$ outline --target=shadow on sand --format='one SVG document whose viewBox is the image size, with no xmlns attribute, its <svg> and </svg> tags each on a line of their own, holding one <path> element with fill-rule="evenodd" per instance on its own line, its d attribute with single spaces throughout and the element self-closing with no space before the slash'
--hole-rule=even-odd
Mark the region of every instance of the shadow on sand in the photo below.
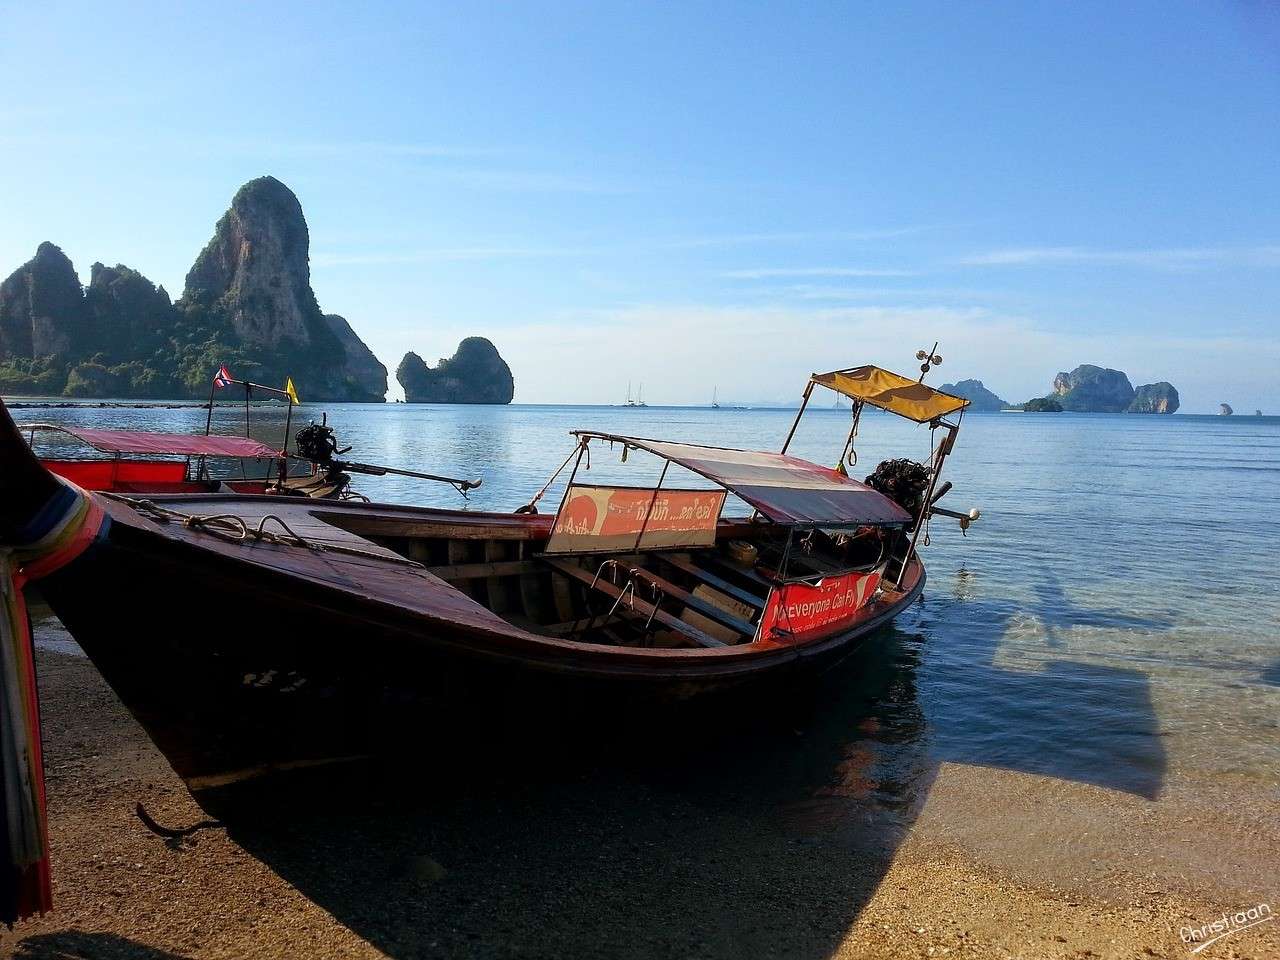
<svg viewBox="0 0 1280 960">
<path fill-rule="evenodd" d="M 737 710 L 687 711 L 661 724 L 644 719 L 588 733 L 545 727 L 534 717 L 509 719 L 484 729 L 424 728 L 404 765 L 353 770 L 346 776 L 230 794 L 214 804 L 235 840 L 355 933 L 393 957 L 455 956 L 830 956 L 874 893 L 945 760 L 1003 766 L 1093 783 L 1152 797 L 1158 793 L 1165 763 L 1143 675 L 1065 662 L 1039 674 L 1005 671 L 990 664 L 1011 611 L 969 602 L 965 614 L 986 620 L 973 643 L 966 687 L 953 698 L 939 680 L 924 698 L 918 686 L 925 636 L 896 627 L 883 630 L 845 662 L 811 684 Z"/>
<path fill-rule="evenodd" d="M 118 935 L 106 933 L 92 933 L 75 930 L 67 930 L 54 933 L 31 936 L 20 942 L 13 956 L 15 960 L 185 960 L 179 955 L 159 950 Z"/>
</svg>

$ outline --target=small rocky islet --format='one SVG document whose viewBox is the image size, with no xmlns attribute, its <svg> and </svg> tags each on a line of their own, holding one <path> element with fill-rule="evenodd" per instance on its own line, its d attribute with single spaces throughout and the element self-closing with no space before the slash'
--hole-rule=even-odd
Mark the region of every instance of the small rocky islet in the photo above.
<svg viewBox="0 0 1280 960">
<path fill-rule="evenodd" d="M 224 364 L 239 378 L 279 385 L 289 376 L 306 400 L 384 402 L 389 373 L 342 315 L 322 312 L 310 283 L 308 227 L 298 197 L 280 180 L 266 175 L 242 185 L 185 278 L 184 292 L 178 301 L 132 266 L 93 263 L 88 286 L 83 287 L 71 259 L 53 242 L 41 242 L 34 257 L 0 283 L 0 394 L 139 399 L 206 399 L 212 373 Z M 405 355 L 418 383 L 423 369 L 434 386 L 424 393 L 406 391 L 411 402 L 510 403 L 514 390 L 510 371 L 489 340 L 467 338 L 454 358 L 432 371 L 414 354 Z M 499 363 L 506 376 L 498 385 L 467 375 L 474 369 L 497 370 Z M 487 346 L 487 351 L 467 346 L 473 339 Z"/>
<path fill-rule="evenodd" d="M 1171 383 L 1164 381 L 1133 387 L 1125 372 L 1089 364 L 1083 364 L 1068 372 L 1060 372 L 1054 377 L 1052 393 L 1017 405 L 1007 402 L 985 387 L 981 380 L 966 380 L 942 385 L 942 391 L 969 399 L 974 412 L 993 412 L 1003 410 L 1021 410 L 1027 412 L 1063 412 L 1161 414 L 1171 414 L 1179 410 L 1179 393 Z"/>
</svg>

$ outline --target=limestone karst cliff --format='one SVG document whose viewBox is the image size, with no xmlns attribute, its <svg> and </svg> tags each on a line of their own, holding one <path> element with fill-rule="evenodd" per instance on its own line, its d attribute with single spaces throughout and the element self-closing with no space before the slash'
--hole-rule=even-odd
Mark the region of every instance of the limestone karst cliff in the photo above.
<svg viewBox="0 0 1280 960">
<path fill-rule="evenodd" d="M 1133 400 L 1135 392 L 1126 374 L 1118 370 L 1083 363 L 1069 373 L 1058 373 L 1053 382 L 1054 394 L 1065 411 L 1081 412 L 1125 412 Z"/>
<path fill-rule="evenodd" d="M 305 401 L 383 401 L 387 387 L 387 371 L 342 317 L 322 313 L 310 284 L 308 228 L 298 198 L 276 178 L 261 177 L 242 186 L 188 273 L 183 297 L 173 304 L 166 291 L 129 266 L 94 263 L 88 288 L 84 290 L 72 263 L 54 243 L 41 243 L 35 257 L 0 284 L 0 392 L 132 397 L 203 397 L 213 373 L 223 363 L 238 377 L 274 385 L 291 376 Z"/>
<path fill-rule="evenodd" d="M 1180 403 L 1178 392 L 1174 386 L 1164 380 L 1156 383 L 1141 385 L 1136 388 L 1134 398 L 1129 407 L 1127 412 L 1135 413 L 1172 414 L 1178 410 Z"/>
<path fill-rule="evenodd" d="M 481 337 L 469 337 L 462 341 L 453 357 L 441 360 L 434 368 L 428 366 L 417 353 L 408 352 L 397 367 L 396 376 L 404 390 L 407 402 L 490 404 L 506 404 L 512 401 L 514 394 L 514 380 L 510 369 L 491 341 Z"/>
<path fill-rule="evenodd" d="M 1141 385 L 1135 390 L 1126 374 L 1119 370 L 1084 363 L 1071 371 L 1058 373 L 1053 382 L 1053 393 L 1023 405 L 1023 409 L 1046 409 L 1051 409 L 1054 405 L 1065 411 L 1096 413 L 1172 414 L 1179 408 L 1179 392 L 1167 381 Z"/>
<path fill-rule="evenodd" d="M 298 198 L 281 181 L 269 176 L 253 180 L 238 189 L 226 214 L 217 222 L 213 236 L 188 272 L 180 308 L 189 314 L 204 315 L 218 328 L 230 328 L 249 361 L 264 368 L 265 383 L 291 376 L 303 396 L 318 400 L 383 400 L 387 386 L 387 372 L 342 317 L 323 315 L 310 283 L 308 228 Z"/>
<path fill-rule="evenodd" d="M 0 284 L 0 362 L 15 359 L 31 360 L 40 357 L 67 357 L 87 341 L 96 342 L 97 338 L 89 328 L 89 316 L 79 279 L 71 262 L 59 247 L 47 241 L 40 244 L 35 255 Z"/>
</svg>

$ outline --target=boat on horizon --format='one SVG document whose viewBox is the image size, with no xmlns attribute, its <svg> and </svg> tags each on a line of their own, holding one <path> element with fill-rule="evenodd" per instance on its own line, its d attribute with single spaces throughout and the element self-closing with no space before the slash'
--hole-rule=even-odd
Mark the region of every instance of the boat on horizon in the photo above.
<svg viewBox="0 0 1280 960">
<path fill-rule="evenodd" d="M 34 556 L 48 529 L 71 530 L 76 549 L 32 562 L 41 594 L 194 794 L 280 771 L 373 755 L 442 711 L 455 722 L 484 711 L 550 710 L 577 703 L 595 718 L 764 688 L 830 664 L 908 607 L 925 587 L 925 568 L 915 548 L 925 520 L 937 514 L 972 520 L 936 506 L 951 485 L 938 483 L 968 402 L 873 366 L 813 375 L 781 452 L 748 451 L 586 430 L 573 431 L 574 452 L 529 504 L 511 513 L 475 512 L 369 503 L 201 494 L 138 496 L 90 491 L 57 477 L 37 460 L 0 402 L 0 546 Z M 854 400 L 945 431 L 928 465 L 889 461 L 866 482 L 786 454 L 815 386 L 830 388 Z M 588 483 L 582 477 L 605 448 L 661 468 L 658 483 L 639 487 Z M 538 514 L 536 504 L 570 463 L 574 464 L 555 514 Z M 695 485 L 666 485 L 672 471 L 685 474 Z M 857 414 L 839 463 L 847 459 L 856 435 Z M 742 507 L 726 516 L 730 496 Z"/>
</svg>

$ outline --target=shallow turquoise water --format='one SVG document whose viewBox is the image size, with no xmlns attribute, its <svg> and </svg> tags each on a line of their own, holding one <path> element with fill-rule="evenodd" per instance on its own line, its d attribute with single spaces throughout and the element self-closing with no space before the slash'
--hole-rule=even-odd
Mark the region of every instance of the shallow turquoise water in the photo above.
<svg viewBox="0 0 1280 960">
<path fill-rule="evenodd" d="M 984 518 L 963 537 L 954 522 L 935 520 L 925 556 L 930 576 L 925 599 L 872 644 L 906 679 L 891 685 L 878 710 L 883 777 L 911 779 L 910 767 L 950 760 L 1030 771 L 1156 797 L 1173 781 L 1236 780 L 1270 792 L 1280 786 L 1280 561 L 1274 530 L 1280 510 L 1280 418 L 1154 417 L 995 414 L 967 416 L 946 476 L 956 484 L 945 505 L 982 508 Z M 468 503 L 474 509 L 507 510 L 526 502 L 573 449 L 573 428 L 776 450 L 795 413 L 785 410 L 512 406 L 331 405 L 328 416 L 354 459 L 485 479 Z M 201 430 L 203 410 L 147 408 L 14 410 L 17 419 L 172 430 Z M 929 430 L 885 415 L 867 415 L 862 422 L 857 477 L 888 456 L 928 457 Z M 825 464 L 835 461 L 847 430 L 848 412 L 815 406 L 797 436 L 791 452 Z M 398 478 L 359 478 L 358 488 L 377 500 L 461 507 L 463 500 L 447 487 Z M 585 478 L 643 484 L 656 480 L 658 466 L 634 454 L 627 465 L 601 446 Z M 255 411 L 255 436 L 278 442 L 282 417 L 278 408 Z M 216 426 L 229 434 L 243 429 L 243 410 L 219 410 Z M 319 417 L 319 406 L 306 406 L 300 418 Z M 545 500 L 547 511 L 558 503 L 559 486 Z"/>
</svg>

